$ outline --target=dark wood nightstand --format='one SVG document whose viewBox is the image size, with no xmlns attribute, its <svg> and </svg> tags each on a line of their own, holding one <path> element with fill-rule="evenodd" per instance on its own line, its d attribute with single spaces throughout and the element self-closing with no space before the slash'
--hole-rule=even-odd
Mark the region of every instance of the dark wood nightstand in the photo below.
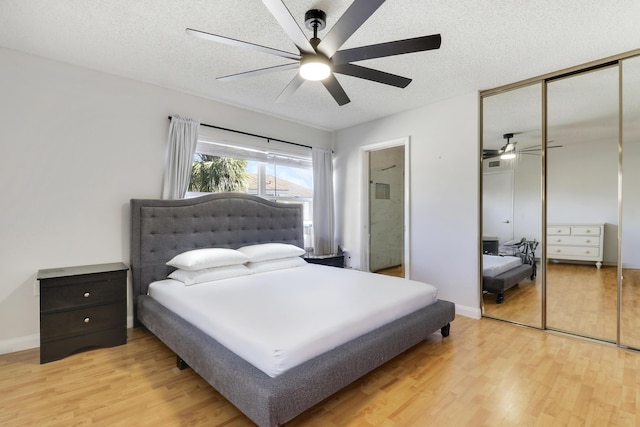
<svg viewBox="0 0 640 427">
<path fill-rule="evenodd" d="M 127 340 L 126 322 L 127 298 L 127 266 L 122 263 L 103 264 L 38 270 L 37 278 L 40 282 L 40 362 L 45 363 L 63 358 L 79 350 L 97 346 L 109 347 L 124 344 Z"/>
<path fill-rule="evenodd" d="M 306 262 L 314 264 L 318 264 L 336 267 L 344 268 L 344 254 L 336 254 L 332 255 L 326 255 L 308 256 L 302 257 Z"/>
</svg>

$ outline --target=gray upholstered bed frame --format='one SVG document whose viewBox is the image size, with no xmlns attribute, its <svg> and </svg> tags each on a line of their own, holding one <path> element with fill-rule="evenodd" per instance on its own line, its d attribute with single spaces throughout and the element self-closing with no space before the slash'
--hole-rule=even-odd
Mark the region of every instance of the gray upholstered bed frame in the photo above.
<svg viewBox="0 0 640 427">
<path fill-rule="evenodd" d="M 535 280 L 533 266 L 529 264 L 522 264 L 518 266 L 494 277 L 483 276 L 483 291 L 495 294 L 496 296 L 496 303 L 501 304 L 504 300 L 504 292 L 509 289 L 519 284 L 523 280 L 528 277 L 532 280 Z"/>
<path fill-rule="evenodd" d="M 257 197 L 234 193 L 220 193 L 192 199 L 174 200 L 131 200 L 132 233 L 131 238 L 131 261 L 135 322 L 148 328 L 183 360 L 241 411 L 259 426 L 275 426 L 283 424 L 385 362 L 420 342 L 439 329 L 445 337 L 449 332 L 449 324 L 455 317 L 454 304 L 442 300 L 351 341 L 290 370 L 275 378 L 270 377 L 230 351 L 200 330 L 165 308 L 146 295 L 149 283 L 165 278 L 171 270 L 164 263 L 177 254 L 191 249 L 207 247 L 223 247 L 236 248 L 249 244 L 269 242 L 284 242 L 303 247 L 302 206 L 294 204 L 276 204 Z"/>
</svg>

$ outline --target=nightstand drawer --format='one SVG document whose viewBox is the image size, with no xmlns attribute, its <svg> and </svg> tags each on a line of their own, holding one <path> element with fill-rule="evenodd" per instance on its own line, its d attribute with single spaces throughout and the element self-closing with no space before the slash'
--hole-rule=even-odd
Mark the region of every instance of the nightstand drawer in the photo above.
<svg viewBox="0 0 640 427">
<path fill-rule="evenodd" d="M 112 328 L 116 328 L 120 327 L 126 330 L 126 304 L 118 303 L 106 305 L 97 306 L 48 314 L 41 314 L 41 324 L 40 337 L 43 342 L 50 340 L 91 333 Z"/>
<path fill-rule="evenodd" d="M 63 358 L 79 350 L 87 349 L 95 347 L 111 347 L 126 344 L 127 340 L 127 333 L 126 328 L 116 328 L 109 330 L 66 338 L 50 341 L 42 344 L 40 349 L 41 359 L 41 363 L 49 362 Z"/>
<path fill-rule="evenodd" d="M 108 280 L 84 283 L 66 286 L 44 287 L 41 288 L 42 301 L 41 302 L 41 312 L 47 312 L 68 309 L 75 309 L 83 306 L 87 306 L 110 303 L 122 300 L 126 294 L 121 287 L 127 282 L 121 281 Z"/>
</svg>

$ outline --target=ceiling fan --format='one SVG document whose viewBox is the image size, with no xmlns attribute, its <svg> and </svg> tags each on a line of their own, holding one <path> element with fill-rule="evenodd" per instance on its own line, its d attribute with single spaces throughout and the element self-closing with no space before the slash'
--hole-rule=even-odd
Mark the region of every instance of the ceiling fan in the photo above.
<svg viewBox="0 0 640 427">
<path fill-rule="evenodd" d="M 499 149 L 483 149 L 483 159 L 486 159 L 498 157 L 503 160 L 514 159 L 517 154 L 527 154 L 540 155 L 541 151 L 541 144 L 539 144 L 518 150 L 516 148 L 517 141 L 511 142 L 511 139 L 518 133 L 507 133 L 502 136 L 506 140 L 506 144 Z M 561 148 L 563 145 L 547 145 L 547 149 L 556 148 Z M 552 139 L 547 144 L 554 142 Z"/>
<path fill-rule="evenodd" d="M 436 49 L 441 46 L 441 35 L 437 34 L 341 50 L 339 49 L 386 0 L 355 0 L 322 40 L 318 38 L 318 32 L 326 27 L 326 14 L 322 10 L 314 9 L 305 12 L 305 27 L 313 31 L 313 37 L 308 40 L 282 0 L 262 0 L 265 5 L 297 47 L 299 53 L 293 53 L 188 28 L 186 30 L 187 34 L 204 39 L 233 46 L 237 46 L 294 60 L 294 62 L 221 77 L 216 80 L 232 80 L 274 72 L 299 68 L 299 72 L 289 83 L 275 101 L 282 102 L 298 89 L 305 80 L 320 81 L 339 105 L 345 105 L 351 101 L 334 74 L 343 74 L 401 88 L 405 88 L 412 80 L 408 78 L 353 64 L 358 61 Z"/>
</svg>

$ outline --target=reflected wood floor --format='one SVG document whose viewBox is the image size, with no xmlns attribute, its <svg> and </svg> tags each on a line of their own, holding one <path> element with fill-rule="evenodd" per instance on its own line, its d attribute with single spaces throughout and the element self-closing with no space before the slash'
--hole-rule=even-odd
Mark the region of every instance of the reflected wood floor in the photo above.
<svg viewBox="0 0 640 427">
<path fill-rule="evenodd" d="M 598 270 L 594 265 L 586 265 L 562 263 L 549 263 L 547 273 L 547 327 L 605 341 L 615 342 L 617 331 L 617 267 L 605 266 Z M 485 315 L 491 317 L 536 327 L 541 327 L 541 279 L 539 274 L 535 281 L 525 279 L 516 286 L 505 292 L 505 301 L 496 305 L 494 294 L 483 294 Z M 621 329 L 621 343 L 634 348 L 640 348 L 640 269 L 624 269 L 623 274 Z"/>
<path fill-rule="evenodd" d="M 484 318 L 480 320 L 459 317 L 452 323 L 451 336 L 443 339 L 438 333 L 292 420 L 286 426 L 386 426 L 631 426 L 640 424 L 640 354 L 605 345 L 580 340 Z M 175 355 L 145 329 L 129 330 L 129 343 L 122 346 L 79 353 L 62 360 L 40 365 L 38 349 L 0 356 L 0 425 L 21 426 L 249 426 L 254 425 L 190 369 L 182 371 L 175 368 Z"/>
</svg>

